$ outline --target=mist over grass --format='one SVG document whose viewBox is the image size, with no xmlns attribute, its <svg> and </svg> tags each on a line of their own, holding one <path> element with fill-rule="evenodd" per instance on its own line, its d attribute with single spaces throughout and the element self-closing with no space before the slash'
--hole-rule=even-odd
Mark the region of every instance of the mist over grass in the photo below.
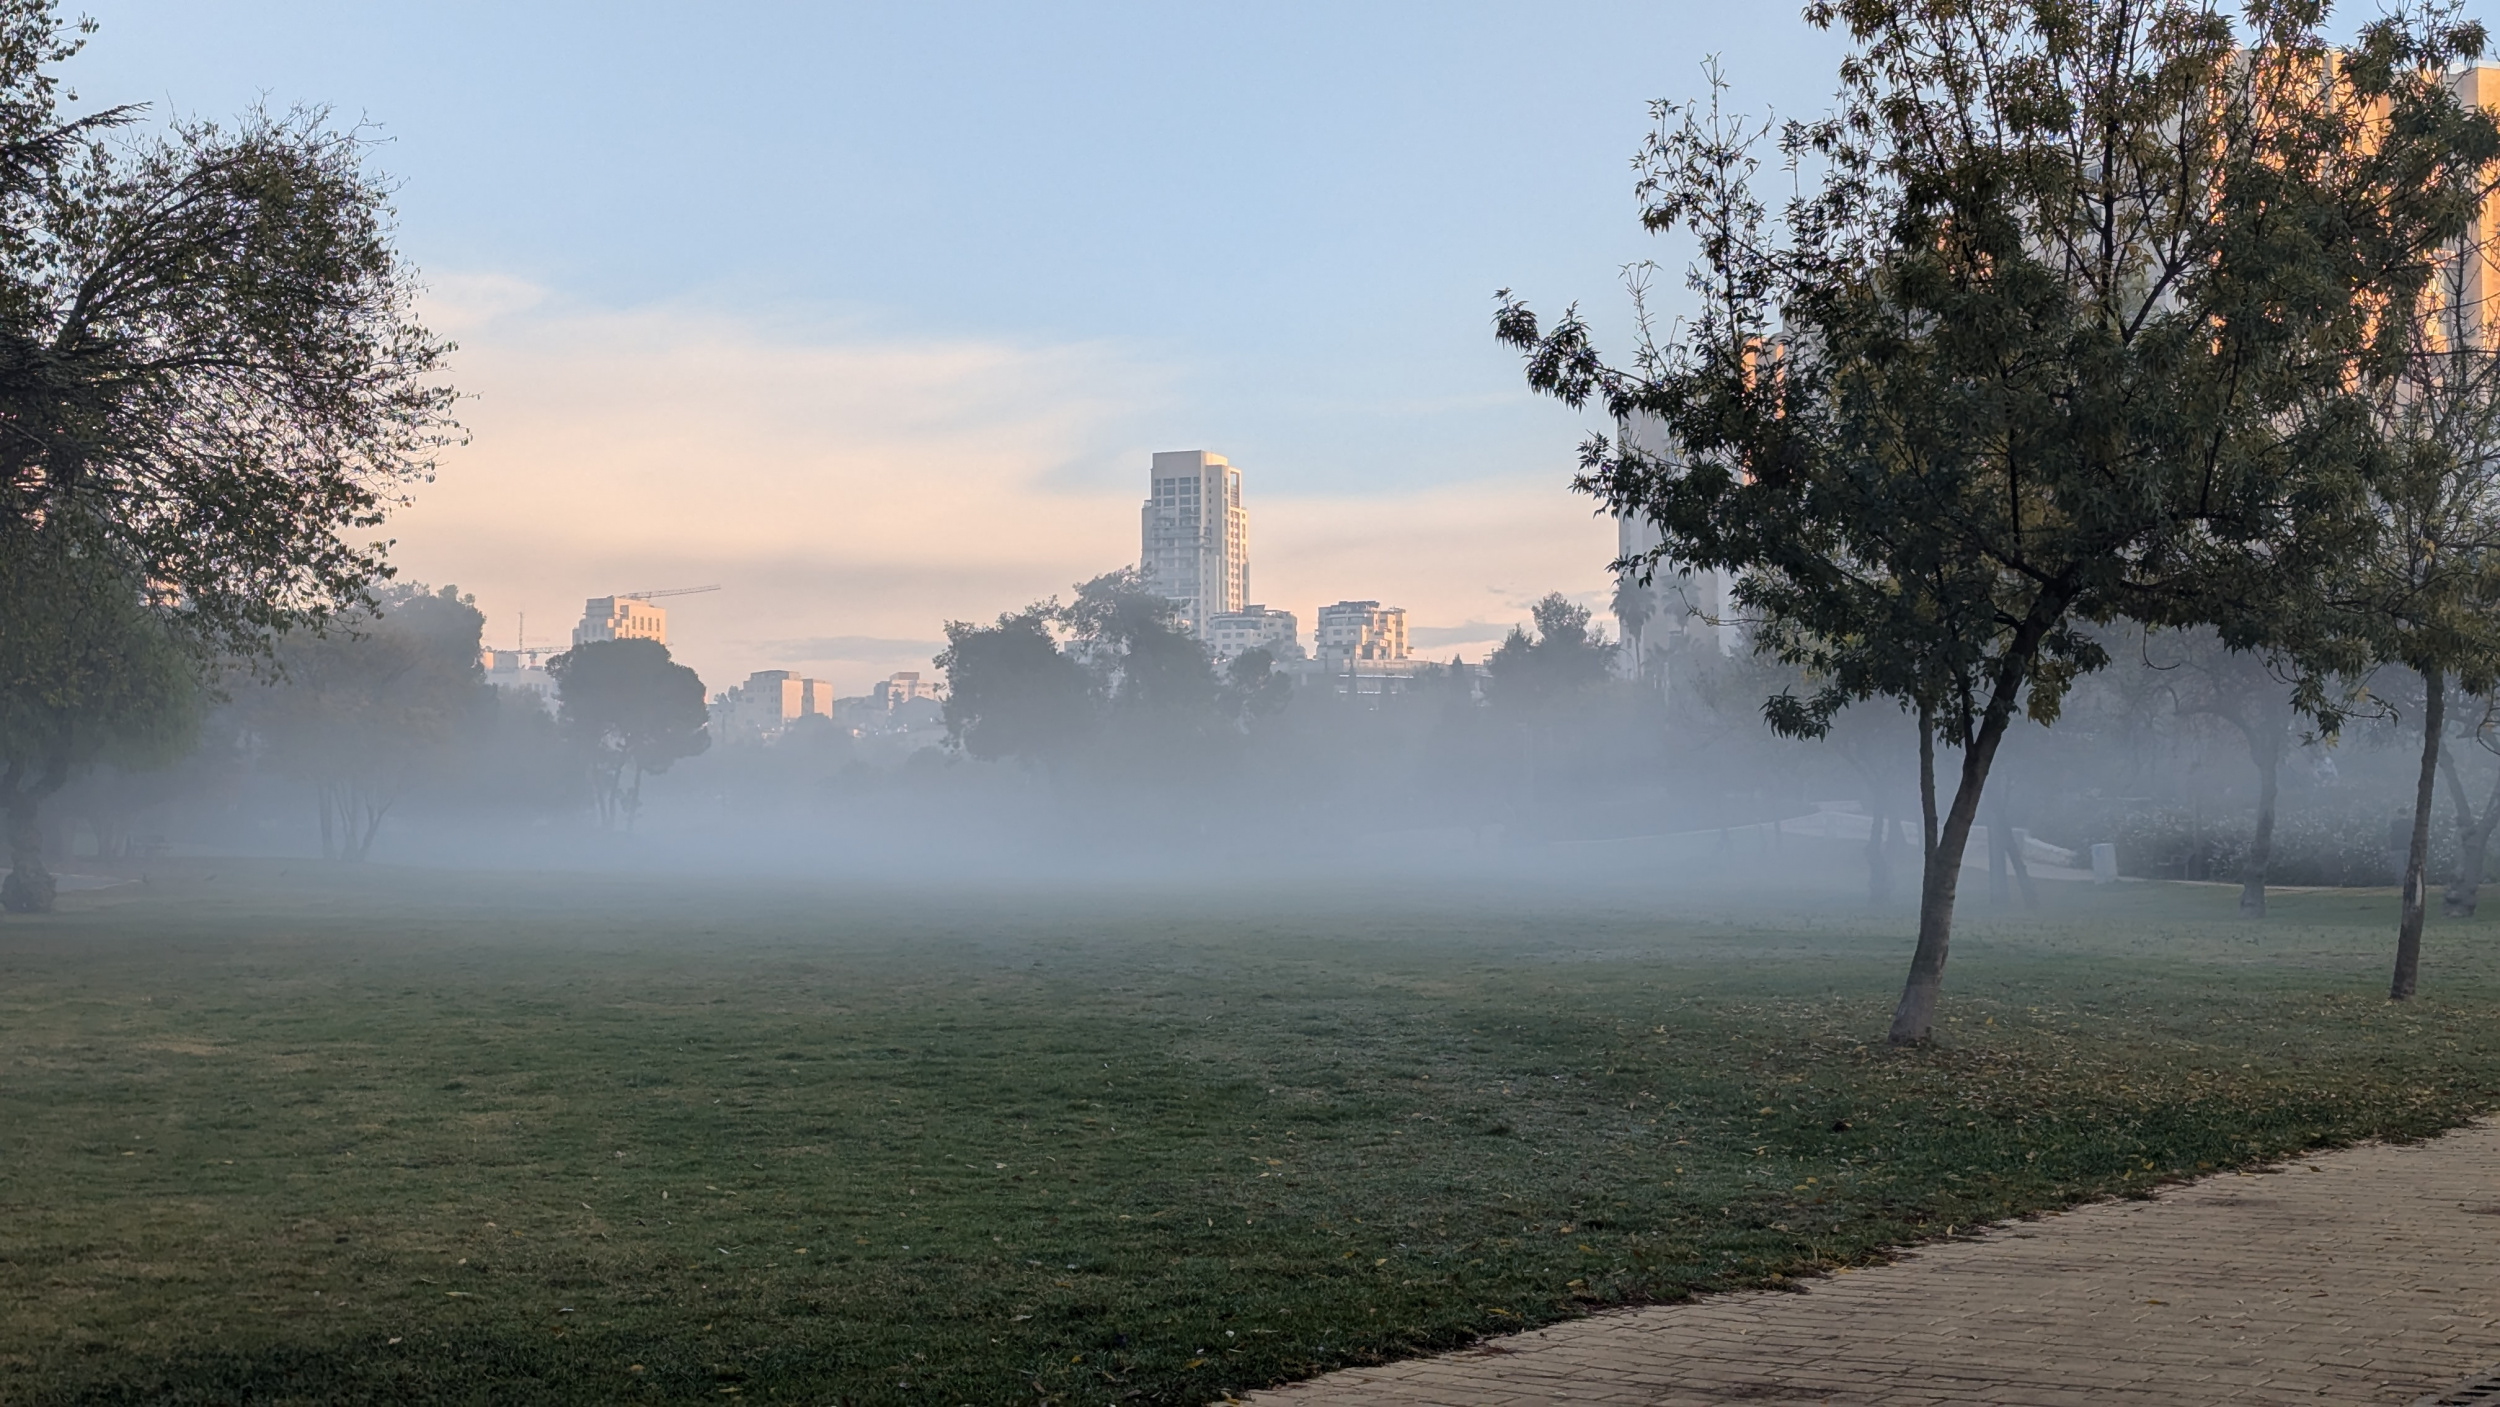
<svg viewBox="0 0 2500 1407">
<path fill-rule="evenodd" d="M 2228 887 L 2049 885 L 2038 915 L 1969 904 L 1940 1044 L 1902 1052 L 1879 1044 L 1909 933 L 1907 911 L 1869 911 L 1844 867 L 1817 881 L 1786 857 L 1707 852 L 1660 872 L 1296 879 L 1259 874 L 927 883 L 461 871 L 224 861 L 158 862 L 143 885 L 65 895 L 62 912 L 0 930 L 0 1148 L 0 1397 L 25 1402 L 652 1400 L 1195 1402 L 1339 1366 L 1432 1350 L 1603 1306 L 1786 1281 L 1998 1219 L 2365 1136 L 2417 1137 L 2486 1110 L 2500 1089 L 2500 980 L 2483 923 L 2435 926 L 2425 998 L 2404 1008 L 2383 1001 L 2384 893 L 2289 895 L 2264 927 L 2234 921 Z"/>
</svg>

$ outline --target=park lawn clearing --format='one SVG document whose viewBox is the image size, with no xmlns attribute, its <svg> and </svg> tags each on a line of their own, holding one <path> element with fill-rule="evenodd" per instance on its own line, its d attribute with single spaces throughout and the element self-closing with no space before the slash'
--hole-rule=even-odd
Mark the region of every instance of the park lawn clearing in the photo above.
<svg viewBox="0 0 2500 1407">
<path fill-rule="evenodd" d="M 2383 1000 L 2394 900 L 2384 893 L 2287 895 L 2263 926 L 2236 921 L 2225 888 L 2052 886 L 2042 915 L 2000 915 L 1969 899 L 1935 1047 L 1894 1051 L 1879 1043 L 1909 945 L 1910 917 L 1828 895 L 1597 885 L 1015 886 L 920 887 L 186 863 L 0 928 L 0 1398 L 13 1402 L 683 1401 L 1196 1403 L 1341 1366 L 1433 1351 L 1600 1307 L 1787 1282 L 1986 1223 L 2366 1137 L 2424 1137 L 2500 1103 L 2500 974 L 2485 922 L 2434 925 L 2421 1001 Z"/>
</svg>

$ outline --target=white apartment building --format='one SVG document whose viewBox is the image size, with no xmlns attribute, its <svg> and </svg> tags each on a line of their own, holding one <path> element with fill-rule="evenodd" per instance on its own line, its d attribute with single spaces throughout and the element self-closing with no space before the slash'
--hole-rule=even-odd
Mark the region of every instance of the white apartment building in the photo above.
<svg viewBox="0 0 2500 1407">
<path fill-rule="evenodd" d="M 1316 636 L 1317 656 L 1323 669 L 1343 667 L 1348 661 L 1385 663 L 1409 660 L 1406 613 L 1403 607 L 1384 607 L 1376 600 L 1344 601 L 1318 609 Z"/>
<path fill-rule="evenodd" d="M 584 617 L 572 632 L 572 644 L 579 645 L 600 641 L 646 639 L 666 644 L 666 610 L 637 597 L 611 596 L 586 600 Z"/>
<path fill-rule="evenodd" d="M 1247 598 L 1248 573 L 1247 516 L 1242 506 L 1241 475 L 1223 456 L 1202 451 L 1156 452 L 1152 458 L 1149 495 L 1142 508 L 1140 569 L 1153 588 L 1179 603 L 1183 622 L 1203 640 L 1212 617 L 1242 611 Z"/>
<path fill-rule="evenodd" d="M 481 650 L 481 660 L 486 682 L 498 688 L 525 693 L 533 696 L 544 706 L 552 710 L 557 705 L 556 688 L 552 676 L 538 661 L 535 652 L 490 649 Z"/>
<path fill-rule="evenodd" d="M 1219 660 L 1229 661 L 1253 649 L 1266 649 L 1278 663 L 1303 659 L 1306 655 L 1298 635 L 1298 620 L 1292 612 L 1272 610 L 1259 604 L 1249 604 L 1236 611 L 1210 615 L 1204 638 Z"/>
</svg>

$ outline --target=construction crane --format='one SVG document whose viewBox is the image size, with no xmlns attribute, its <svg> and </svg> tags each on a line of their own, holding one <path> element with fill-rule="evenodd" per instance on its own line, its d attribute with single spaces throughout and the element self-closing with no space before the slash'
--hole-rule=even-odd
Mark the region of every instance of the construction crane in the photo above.
<svg viewBox="0 0 2500 1407">
<path fill-rule="evenodd" d="M 659 598 L 708 593 L 723 589 L 717 584 L 621 593 L 618 598 L 647 601 Z"/>
</svg>

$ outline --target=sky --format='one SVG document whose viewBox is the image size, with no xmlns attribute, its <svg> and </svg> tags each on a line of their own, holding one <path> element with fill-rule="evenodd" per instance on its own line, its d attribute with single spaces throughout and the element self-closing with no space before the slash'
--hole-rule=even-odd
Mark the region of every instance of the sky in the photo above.
<svg viewBox="0 0 2500 1407">
<path fill-rule="evenodd" d="M 374 137 L 373 162 L 395 181 L 401 247 L 424 277 L 428 323 L 460 344 L 451 364 L 469 437 L 389 525 L 402 577 L 474 593 L 493 643 L 564 643 L 588 596 L 715 583 L 721 591 L 668 600 L 672 648 L 718 691 L 760 668 L 792 668 L 857 693 L 895 669 L 926 668 L 947 620 L 984 621 L 1134 560 L 1150 453 L 1207 448 L 1243 470 L 1254 599 L 1312 622 L 1319 604 L 1366 597 L 1405 607 L 1419 648 L 1476 658 L 1553 589 L 1603 607 L 1614 533 L 1567 485 L 1588 417 L 1526 392 L 1516 356 L 1489 335 L 1496 289 L 1512 288 L 1549 313 L 1577 300 L 1618 347 L 1629 323 L 1622 269 L 1654 258 L 1671 302 L 1683 251 L 1639 230 L 1630 161 L 1651 126 L 1650 100 L 1698 96 L 1715 56 L 1740 107 L 1811 117 L 1827 108 L 1840 47 L 1783 4 L 853 4 L 426 3 L 92 0 L 99 30 L 66 74 L 84 103 L 146 102 L 158 118 L 316 105 Z"/>
</svg>

